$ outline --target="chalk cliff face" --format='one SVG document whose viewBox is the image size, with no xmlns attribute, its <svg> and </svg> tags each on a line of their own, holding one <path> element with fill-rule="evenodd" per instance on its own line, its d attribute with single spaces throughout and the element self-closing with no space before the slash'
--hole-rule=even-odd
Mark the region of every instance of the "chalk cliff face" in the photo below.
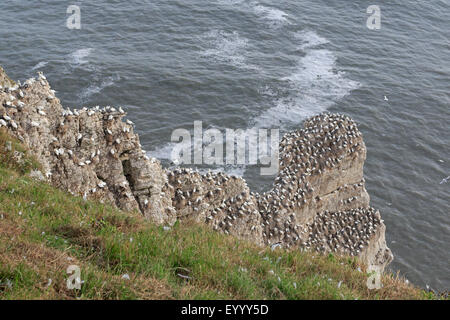
<svg viewBox="0 0 450 320">
<path fill-rule="evenodd" d="M 77 195 L 110 203 L 126 211 L 139 210 L 147 218 L 155 223 L 171 225 L 177 220 L 191 219 L 208 224 L 214 229 L 258 244 L 354 255 L 367 264 L 382 269 L 391 262 L 393 257 L 385 241 L 385 227 L 378 211 L 369 207 L 369 196 L 365 189 L 363 172 L 366 150 L 361 134 L 353 120 L 345 116 L 332 114 L 321 114 L 306 121 L 303 129 L 285 134 L 280 144 L 280 169 L 271 190 L 263 194 L 252 193 L 242 178 L 214 172 L 203 174 L 190 169 L 180 168 L 170 171 L 163 169 L 159 161 L 146 156 L 130 121 L 123 121 L 125 111 L 111 107 L 74 110 L 64 109 L 44 76 L 27 80 L 24 84 L 12 82 L 0 67 L 0 124 L 25 143 L 42 164 L 45 178 L 54 185 Z"/>
</svg>

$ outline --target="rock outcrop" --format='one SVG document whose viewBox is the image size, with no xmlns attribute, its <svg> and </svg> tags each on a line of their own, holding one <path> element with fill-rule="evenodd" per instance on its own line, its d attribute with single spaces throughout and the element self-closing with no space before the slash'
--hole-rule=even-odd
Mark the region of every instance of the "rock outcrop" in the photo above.
<svg viewBox="0 0 450 320">
<path fill-rule="evenodd" d="M 262 194 L 251 193 L 243 178 L 212 172 L 204 174 L 185 168 L 170 170 L 163 169 L 159 161 L 147 157 L 134 130 L 132 121 L 122 119 L 126 114 L 121 108 L 105 107 L 84 108 L 77 110 L 64 109 L 43 74 L 22 84 L 11 81 L 0 67 L 0 124 L 25 143 L 42 164 L 45 177 L 54 185 L 76 195 L 108 202 L 126 211 L 137 210 L 154 223 L 171 225 L 177 220 L 191 219 L 208 224 L 214 229 L 258 244 L 345 254 L 356 256 L 368 265 L 382 269 L 391 262 L 393 257 L 385 241 L 385 226 L 379 212 L 369 206 L 369 196 L 365 188 L 363 173 L 366 150 L 361 134 L 353 120 L 346 116 L 334 114 L 322 114 L 305 121 L 304 129 L 285 134 L 280 143 L 280 169 L 271 190 Z"/>
<path fill-rule="evenodd" d="M 81 196 L 107 201 L 124 210 L 140 210 L 148 219 L 160 224 L 173 224 L 176 219 L 176 213 L 171 204 L 171 198 L 164 170 L 156 159 L 149 159 L 141 148 L 138 135 L 133 132 L 133 123 L 121 121 L 125 114 L 121 108 L 117 110 L 111 107 L 74 110 L 64 109 L 43 75 L 41 73 L 38 78 L 27 80 L 23 85 L 19 84 L 3 88 L 0 93 L 0 126 L 7 126 L 11 132 L 27 145 L 43 166 L 45 175 L 55 186 Z"/>
</svg>

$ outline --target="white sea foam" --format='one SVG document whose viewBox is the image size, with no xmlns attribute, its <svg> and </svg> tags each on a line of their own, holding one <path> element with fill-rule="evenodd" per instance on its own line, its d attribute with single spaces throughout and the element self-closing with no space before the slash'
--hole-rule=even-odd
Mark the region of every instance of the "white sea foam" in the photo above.
<svg viewBox="0 0 450 320">
<path fill-rule="evenodd" d="M 294 57 L 297 61 L 296 66 L 290 73 L 280 79 L 284 85 L 275 87 L 268 86 L 261 90 L 262 94 L 266 95 L 268 99 L 272 100 L 272 106 L 253 119 L 249 121 L 249 127 L 245 132 L 254 128 L 272 128 L 287 129 L 297 125 L 306 118 L 326 110 L 353 90 L 359 87 L 358 83 L 345 77 L 345 73 L 338 70 L 336 63 L 337 58 L 333 52 L 320 46 L 330 42 L 313 31 L 303 31 L 294 35 L 294 40 L 299 42 L 298 48 L 305 52 Z M 246 61 L 238 55 L 247 42 L 238 40 L 238 35 L 234 32 L 219 40 L 221 50 L 214 51 L 215 56 L 226 60 L 230 55 L 233 62 L 242 64 Z M 170 143 L 148 153 L 153 157 L 170 160 L 172 151 L 176 143 Z M 246 169 L 246 165 L 228 165 L 217 169 L 222 170 L 236 170 L 243 175 Z M 218 35 L 224 35 L 220 32 L 212 32 L 209 36 Z M 227 51 L 232 54 L 225 55 Z"/>
<path fill-rule="evenodd" d="M 316 49 L 315 47 L 319 45 L 329 43 L 326 39 L 321 37 L 312 31 L 308 31 L 297 34 L 296 38 L 300 40 L 300 47 L 305 48 L 305 56 L 299 56 L 296 68 L 291 74 L 280 79 L 286 84 L 289 95 L 284 98 L 274 98 L 274 105 L 253 120 L 256 127 L 277 127 L 284 128 L 292 125 L 296 125 L 304 119 L 315 114 L 325 111 L 337 101 L 347 95 L 353 90 L 359 87 L 358 83 L 349 79 L 345 78 L 345 73 L 337 70 L 335 54 L 331 51 L 326 49 Z"/>
<path fill-rule="evenodd" d="M 253 13 L 260 19 L 264 20 L 268 22 L 270 26 L 281 26 L 286 24 L 290 24 L 289 18 L 289 14 L 277 8 L 271 6 L 267 6 L 260 3 L 256 1 L 236 0 L 218 0 L 217 2 L 222 5 L 229 7 L 231 7 L 236 10 Z"/>
<path fill-rule="evenodd" d="M 191 163 L 192 161 L 193 155 L 196 150 L 202 152 L 202 149 L 193 150 L 195 146 L 202 146 L 202 137 L 198 137 L 194 136 L 191 131 L 191 139 L 187 140 L 183 140 L 180 142 L 171 142 L 167 143 L 161 147 L 158 148 L 151 151 L 147 151 L 147 155 L 150 157 L 172 161 L 174 157 L 172 157 L 172 153 L 174 150 L 174 146 L 178 146 L 184 150 L 190 147 L 191 151 Z"/>
<path fill-rule="evenodd" d="M 243 176 L 246 170 L 246 165 L 222 165 L 224 166 L 219 166 L 212 169 L 204 168 L 196 168 L 201 173 L 207 173 L 209 169 L 211 172 L 224 172 L 230 175 Z M 170 142 L 166 144 L 161 147 L 151 151 L 147 151 L 146 156 L 156 158 L 160 160 L 167 160 L 172 161 L 172 153 L 173 149 L 177 143 Z M 178 164 L 171 162 L 171 166 L 169 166 L 169 170 L 178 167 Z M 180 164 L 182 167 L 186 165 Z"/>
<path fill-rule="evenodd" d="M 209 170 L 216 172 L 221 171 L 231 175 L 243 176 L 248 165 L 254 165 L 252 164 L 248 164 L 249 158 L 249 136 L 256 133 L 256 128 L 239 131 L 234 131 L 235 136 L 234 147 L 234 160 L 231 164 L 227 163 L 228 159 L 223 158 L 223 164 L 214 165 L 214 169 L 201 167 L 196 169 L 200 172 L 205 173 Z M 183 166 L 183 163 L 179 163 L 176 159 L 174 163 L 173 160 L 178 156 L 173 154 L 176 145 L 179 149 L 190 149 L 191 151 L 190 164 L 196 164 L 192 162 L 195 150 L 202 155 L 205 145 L 202 140 L 202 136 L 193 136 L 191 132 L 191 139 L 180 141 L 182 142 L 171 142 L 167 143 L 163 146 L 147 152 L 147 156 L 156 158 L 162 160 L 166 160 L 170 161 L 172 166 L 168 168 L 174 168 L 179 165 Z M 261 160 L 261 156 L 266 156 L 267 152 L 272 152 L 273 148 L 278 148 L 278 145 L 267 145 L 269 151 L 258 150 L 258 159 L 253 159 L 257 161 Z M 246 157 L 242 159 L 245 164 L 238 163 L 237 154 L 242 152 Z M 225 156 L 227 146 L 224 145 L 223 154 Z M 245 141 L 245 144 L 238 143 L 237 141 Z M 271 137 L 268 137 L 271 142 Z M 231 142 L 226 141 L 227 144 Z M 204 164 L 205 163 L 201 163 L 200 166 Z"/>
<path fill-rule="evenodd" d="M 84 101 L 92 95 L 100 92 L 107 87 L 111 86 L 119 80 L 121 78 L 117 75 L 113 75 L 113 76 L 106 77 L 102 79 L 100 83 L 95 82 L 90 84 L 87 88 L 82 91 L 80 95 L 81 99 Z"/>
<path fill-rule="evenodd" d="M 204 45 L 206 47 L 201 54 L 202 56 L 210 58 L 221 63 L 226 63 L 238 68 L 247 69 L 254 69 L 257 67 L 248 63 L 246 56 L 248 53 L 248 39 L 241 37 L 238 32 L 228 32 L 220 30 L 214 30 L 202 35 L 201 41 Z"/>
<path fill-rule="evenodd" d="M 303 50 L 304 49 L 316 47 L 320 45 L 329 43 L 329 41 L 325 38 L 312 31 L 308 30 L 304 30 L 306 31 L 302 31 L 295 34 L 294 37 L 299 40 L 300 43 L 299 48 Z"/>
<path fill-rule="evenodd" d="M 171 156 L 173 148 L 174 148 L 177 143 L 171 142 L 160 147 L 150 151 L 147 151 L 146 156 L 151 157 L 161 160 L 171 160 Z"/>
<path fill-rule="evenodd" d="M 42 61 L 40 62 L 33 67 L 32 70 L 40 69 L 41 68 L 45 67 L 48 63 L 48 61 Z"/>
<path fill-rule="evenodd" d="M 253 11 L 261 18 L 265 19 L 269 21 L 271 26 L 276 26 L 280 25 L 289 24 L 288 16 L 289 16 L 287 13 L 279 9 L 265 6 L 255 3 L 253 3 Z"/>
<path fill-rule="evenodd" d="M 93 49 L 91 48 L 84 48 L 82 49 L 76 50 L 76 51 L 70 54 L 71 62 L 71 64 L 78 65 L 80 65 L 84 64 L 88 62 L 85 58 L 87 58 L 91 53 Z"/>
<path fill-rule="evenodd" d="M 236 7 L 238 5 L 248 5 L 248 4 L 247 0 L 217 0 L 217 3 L 222 4 L 220 5 L 232 6 Z"/>
</svg>

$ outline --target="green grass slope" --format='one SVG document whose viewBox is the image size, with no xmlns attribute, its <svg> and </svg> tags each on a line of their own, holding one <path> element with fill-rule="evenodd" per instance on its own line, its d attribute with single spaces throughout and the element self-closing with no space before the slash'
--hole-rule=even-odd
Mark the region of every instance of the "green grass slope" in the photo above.
<svg viewBox="0 0 450 320">
<path fill-rule="evenodd" d="M 291 251 L 264 249 L 208 229 L 204 226 L 192 223 L 178 223 L 170 229 L 150 224 L 138 213 L 123 212 L 108 205 L 82 199 L 56 189 L 46 183 L 30 178 L 29 171 L 39 168 L 39 164 L 30 157 L 24 147 L 0 128 L 0 299 L 431 299 L 432 295 L 409 284 L 397 276 L 384 274 L 381 280 L 383 287 L 377 290 L 369 290 L 366 285 L 367 277 L 364 266 L 359 266 L 355 260 L 350 258 Z M 78 265 L 81 271 L 82 289 L 67 289 L 68 265 Z"/>
</svg>

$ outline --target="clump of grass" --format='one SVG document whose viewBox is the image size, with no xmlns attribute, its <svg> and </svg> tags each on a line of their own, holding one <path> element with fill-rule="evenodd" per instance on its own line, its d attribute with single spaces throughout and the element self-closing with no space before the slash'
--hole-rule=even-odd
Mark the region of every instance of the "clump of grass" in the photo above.
<svg viewBox="0 0 450 320">
<path fill-rule="evenodd" d="M 0 128 L 0 166 L 17 171 L 22 174 L 28 173 L 32 170 L 40 170 L 40 165 L 37 161 L 16 138 L 11 137 L 7 132 L 5 128 Z"/>
<path fill-rule="evenodd" d="M 110 206 L 76 197 L 26 176 L 22 167 L 2 161 L 0 168 L 0 299 L 349 299 L 426 299 L 435 298 L 424 291 L 406 283 L 401 277 L 388 274 L 382 276 L 383 287 L 378 290 L 369 290 L 366 285 L 368 275 L 355 259 L 288 250 L 271 250 L 212 231 L 205 226 L 193 223 L 177 223 L 168 230 L 147 221 L 137 212 L 123 212 Z M 78 265 L 81 271 L 82 288 L 70 290 L 67 286 L 67 269 L 69 265 Z M 0 149 L 0 159 L 8 159 L 4 149 Z M 0 141 L 11 138 L 2 133 Z"/>
</svg>

